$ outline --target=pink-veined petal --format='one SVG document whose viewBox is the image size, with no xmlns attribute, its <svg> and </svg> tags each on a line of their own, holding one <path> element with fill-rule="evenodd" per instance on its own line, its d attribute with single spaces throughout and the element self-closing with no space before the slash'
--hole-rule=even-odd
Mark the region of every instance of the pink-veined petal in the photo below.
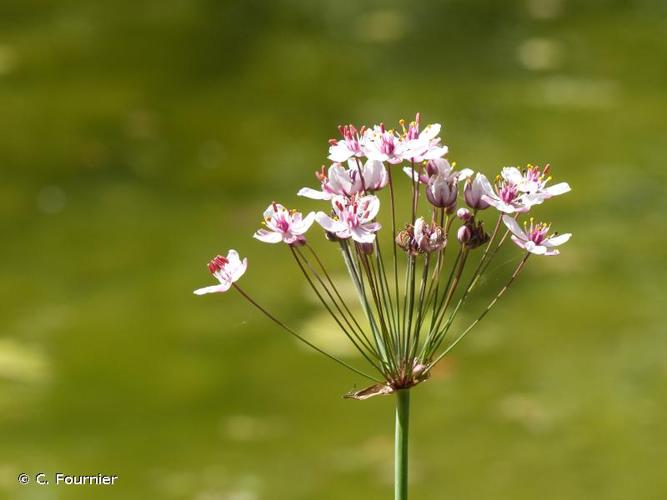
<svg viewBox="0 0 667 500">
<path fill-rule="evenodd" d="M 244 258 L 239 264 L 234 266 L 229 268 L 230 276 L 232 282 L 237 281 L 245 272 L 247 268 L 247 258 Z"/>
<path fill-rule="evenodd" d="M 364 202 L 364 200 L 368 200 L 368 215 L 367 220 L 371 220 L 375 218 L 379 212 L 380 206 L 380 201 L 378 197 L 374 196 L 366 196 L 360 199 L 360 204 Z"/>
<path fill-rule="evenodd" d="M 299 221 L 294 223 L 291 228 L 291 232 L 297 235 L 301 235 L 308 231 L 311 226 L 315 220 L 315 212 L 310 212 L 304 218 Z"/>
<path fill-rule="evenodd" d="M 375 234 L 371 232 L 366 231 L 363 226 L 358 226 L 350 229 L 351 236 L 353 240 L 359 243 L 372 243 L 375 239 Z"/>
<path fill-rule="evenodd" d="M 379 231 L 382 227 L 381 223 L 375 222 L 370 222 L 372 223 L 367 223 L 363 225 L 364 229 L 368 230 L 369 231 L 375 232 Z"/>
<path fill-rule="evenodd" d="M 340 221 L 333 220 L 333 219 L 323 212 L 318 212 L 315 217 L 316 222 L 324 229 L 327 231 L 336 233 L 342 231 L 343 231 L 347 228 L 345 224 Z"/>
<path fill-rule="evenodd" d="M 514 243 L 521 248 L 524 249 L 526 248 L 526 242 L 518 237 L 514 235 L 511 235 L 511 238 Z"/>
<path fill-rule="evenodd" d="M 511 205 L 504 202 L 498 198 L 496 198 L 486 195 L 482 195 L 481 199 L 486 202 L 490 205 L 495 207 L 498 210 L 504 213 L 509 214 L 514 213 L 517 211 L 515 207 Z"/>
</svg>

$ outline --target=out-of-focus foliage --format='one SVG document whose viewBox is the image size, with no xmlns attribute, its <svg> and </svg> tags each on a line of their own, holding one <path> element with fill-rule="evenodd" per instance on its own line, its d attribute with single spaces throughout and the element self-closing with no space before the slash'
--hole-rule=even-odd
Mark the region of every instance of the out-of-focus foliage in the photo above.
<svg viewBox="0 0 667 500">
<path fill-rule="evenodd" d="M 339 397 L 361 381 L 328 361 L 302 349 L 232 294 L 197 299 L 190 290 L 208 283 L 205 261 L 232 246 L 250 258 L 244 286 L 291 324 L 336 349 L 340 338 L 308 297 L 285 248 L 263 246 L 250 238 L 265 205 L 273 199 L 312 210 L 319 204 L 295 197 L 298 187 L 315 184 L 312 172 L 325 161 L 326 142 L 339 122 L 393 122 L 421 110 L 426 122 L 442 121 L 444 139 L 458 164 L 491 174 L 506 164 L 551 163 L 556 177 L 570 181 L 574 191 L 539 208 L 539 215 L 558 221 L 558 230 L 575 233 L 558 259 L 533 259 L 519 284 L 414 396 L 412 449 L 414 499 L 659 499 L 667 489 L 663 443 L 667 440 L 667 321 L 664 314 L 667 249 L 665 107 L 667 103 L 667 8 L 662 1 L 380 1 L 4 0 L 0 6 L 0 275 L 0 499 L 85 498 L 236 500 L 386 498 L 391 492 L 392 398 L 355 403 Z M 18 486 L 18 472 L 117 473 L 118 485 L 104 488 Z M 486 282 L 490 294 L 511 266 L 501 262 Z M 483 296 L 468 306 L 467 319 L 485 306 Z"/>
</svg>

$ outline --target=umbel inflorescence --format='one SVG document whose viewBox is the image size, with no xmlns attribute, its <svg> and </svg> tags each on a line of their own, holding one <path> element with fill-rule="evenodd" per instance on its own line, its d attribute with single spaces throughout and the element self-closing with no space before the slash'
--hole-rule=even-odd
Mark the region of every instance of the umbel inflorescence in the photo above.
<svg viewBox="0 0 667 500">
<path fill-rule="evenodd" d="M 421 129 L 419 113 L 411 124 L 401 121 L 399 129 L 386 129 L 383 124 L 358 129 L 351 125 L 339 127 L 342 138 L 329 141 L 329 167 L 316 172 L 319 188 L 302 188 L 298 195 L 324 202 L 326 209 L 304 215 L 273 201 L 264 212 L 262 226 L 254 235 L 257 241 L 286 244 L 297 266 L 327 312 L 373 370 L 360 369 L 323 351 L 277 319 L 235 283 L 245 273 L 248 262 L 231 249 L 226 257 L 218 256 L 209 263 L 209 271 L 220 283 L 194 291 L 197 295 L 234 289 L 279 326 L 319 352 L 376 383 L 370 387 L 347 395 L 357 400 L 412 387 L 428 378 L 432 368 L 486 315 L 515 280 L 531 255 L 554 256 L 571 235 L 552 232 L 549 224 L 535 221 L 528 214 L 532 207 L 570 190 L 567 182 L 551 185 L 550 166 L 504 167 L 491 183 L 484 174 L 467 169 L 458 170 L 445 158 L 449 148 L 440 141 L 440 124 L 431 124 Z M 487 307 L 468 326 L 450 334 L 453 322 L 508 236 L 522 252 L 515 269 Z M 364 312 L 362 320 L 345 301 L 322 259 L 304 236 L 317 222 L 327 240 L 337 245 Z M 390 211 L 391 229 L 383 228 L 377 220 L 381 207 L 381 191 Z M 479 216 L 489 208 L 497 211 L 495 223 L 488 233 Z M 400 201 L 397 182 L 409 185 L 409 198 Z M 407 206 L 406 214 L 397 215 L 397 206 Z M 381 233 L 386 235 L 384 248 L 379 242 Z"/>
</svg>

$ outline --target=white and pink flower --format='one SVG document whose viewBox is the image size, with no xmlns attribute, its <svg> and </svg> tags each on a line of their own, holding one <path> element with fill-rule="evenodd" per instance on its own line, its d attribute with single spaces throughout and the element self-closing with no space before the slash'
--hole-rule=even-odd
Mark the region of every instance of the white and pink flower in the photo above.
<svg viewBox="0 0 667 500">
<path fill-rule="evenodd" d="M 363 135 L 363 147 L 366 155 L 369 159 L 383 162 L 385 161 L 391 164 L 398 164 L 403 162 L 406 149 L 404 141 L 397 135 L 395 131 L 385 129 L 384 124 L 376 125 L 371 129 L 366 129 Z"/>
<path fill-rule="evenodd" d="M 567 242 L 571 237 L 571 233 L 567 233 L 558 235 L 554 234 L 549 235 L 550 225 L 543 223 L 534 223 L 531 217 L 530 224 L 524 223 L 523 229 L 514 218 L 504 214 L 503 221 L 512 234 L 511 238 L 517 246 L 529 252 L 537 255 L 554 256 L 559 254 L 559 250 L 555 248 Z"/>
<path fill-rule="evenodd" d="M 419 162 L 439 158 L 447 154 L 449 148 L 445 145 L 440 145 L 441 140 L 438 136 L 441 129 L 441 125 L 437 123 L 427 125 L 424 129 L 420 131 L 420 114 L 417 113 L 414 121 L 409 124 L 407 131 L 404 127 L 403 146 L 403 158 L 407 161 Z M 402 120 L 401 125 L 405 124 Z"/>
<path fill-rule="evenodd" d="M 316 175 L 321 183 L 321 191 L 305 187 L 298 191 L 298 195 L 312 199 L 323 200 L 331 200 L 335 195 L 350 196 L 366 191 L 378 191 L 387 185 L 388 179 L 387 171 L 381 161 L 373 160 L 368 160 L 361 167 L 356 159 L 349 159 L 347 170 L 339 163 L 333 163 L 326 173 L 324 166 Z"/>
<path fill-rule="evenodd" d="M 263 216 L 265 228 L 257 230 L 253 237 L 258 240 L 268 243 L 276 243 L 283 242 L 290 245 L 297 245 L 305 243 L 305 237 L 302 235 L 310 228 L 314 221 L 315 213 L 311 212 L 304 217 L 301 213 L 295 210 L 289 210 L 277 203 L 273 202 L 264 212 Z"/>
<path fill-rule="evenodd" d="M 316 216 L 316 221 L 327 231 L 334 234 L 338 239 L 347 239 L 351 238 L 358 243 L 372 243 L 375 239 L 375 234 L 381 227 L 380 223 L 372 221 L 379 213 L 380 201 L 375 195 L 357 196 L 350 198 L 342 196 L 335 196 L 332 200 L 333 217 L 319 211 Z"/>
<path fill-rule="evenodd" d="M 516 185 L 518 189 L 524 196 L 527 202 L 531 205 L 541 204 L 544 200 L 570 191 L 571 189 L 568 183 L 562 182 L 552 186 L 547 187 L 547 183 L 551 180 L 550 174 L 550 167 L 548 164 L 543 168 L 538 166 L 528 165 L 526 170 L 522 171 L 515 167 L 504 167 L 500 175 L 508 181 Z"/>
<path fill-rule="evenodd" d="M 330 146 L 328 158 L 333 161 L 339 163 L 346 161 L 353 157 L 363 157 L 365 154 L 362 146 L 364 126 L 359 133 L 356 128 L 351 124 L 343 126 L 339 126 L 339 130 L 342 136 L 342 140 L 333 139 L 329 141 Z"/>
<path fill-rule="evenodd" d="M 237 252 L 232 248 L 225 257 L 219 255 L 209 262 L 208 267 L 211 274 L 219 281 L 218 285 L 209 286 L 195 290 L 193 294 L 202 295 L 212 293 L 219 293 L 227 291 L 245 272 L 247 267 L 247 258 L 241 260 Z"/>
<path fill-rule="evenodd" d="M 496 208 L 498 210 L 507 214 L 527 212 L 532 205 L 531 200 L 527 198 L 516 183 L 512 179 L 505 177 L 505 169 L 496 180 L 494 187 L 489 183 L 485 183 L 480 186 L 484 189 L 484 193 L 481 197 L 481 200 Z"/>
</svg>

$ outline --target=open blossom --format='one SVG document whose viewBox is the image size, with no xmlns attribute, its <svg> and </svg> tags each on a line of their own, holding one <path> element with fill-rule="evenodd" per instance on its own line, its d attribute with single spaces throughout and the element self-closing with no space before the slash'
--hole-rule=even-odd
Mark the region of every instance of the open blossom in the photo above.
<svg viewBox="0 0 667 500">
<path fill-rule="evenodd" d="M 333 218 L 323 212 L 317 212 L 316 220 L 327 232 L 335 234 L 338 239 L 352 239 L 359 243 L 372 243 L 375 238 L 375 234 L 382 226 L 378 223 L 373 221 L 379 211 L 380 201 L 375 195 L 348 198 L 343 196 L 335 196 L 332 201 L 332 205 L 334 216 Z"/>
<path fill-rule="evenodd" d="M 484 174 L 477 173 L 474 178 L 468 177 L 464 190 L 464 198 L 469 207 L 474 209 L 481 210 L 488 208 L 489 204 L 483 199 L 483 195 L 487 192 L 492 192 L 493 190 L 488 180 Z"/>
<path fill-rule="evenodd" d="M 531 200 L 527 198 L 516 183 L 512 179 L 505 176 L 506 172 L 504 169 L 492 187 L 490 183 L 482 183 L 481 186 L 484 191 L 481 197 L 481 200 L 493 206 L 500 211 L 506 214 L 527 212 L 532 205 Z"/>
<path fill-rule="evenodd" d="M 303 235 L 310 227 L 314 221 L 315 214 L 312 212 L 303 217 L 301 213 L 294 210 L 288 210 L 283 206 L 274 202 L 265 210 L 263 215 L 265 228 L 257 230 L 253 237 L 258 240 L 268 243 L 278 243 L 282 241 L 290 245 L 296 245 L 305 243 L 305 238 Z"/>
<path fill-rule="evenodd" d="M 502 171 L 501 176 L 516 185 L 518 189 L 525 197 L 530 205 L 540 204 L 545 200 L 558 195 L 563 194 L 571 190 L 570 186 L 565 181 L 552 186 L 547 187 L 547 183 L 552 179 L 549 175 L 550 168 L 548 164 L 543 169 L 537 166 L 528 165 L 526 170 L 522 171 L 515 167 L 505 167 Z"/>
<path fill-rule="evenodd" d="M 365 130 L 363 137 L 364 150 L 368 159 L 377 160 L 383 162 L 385 161 L 391 164 L 396 164 L 404 162 L 404 153 L 406 150 L 404 141 L 392 130 L 386 130 L 383 124 L 379 125 L 375 125 L 372 129 Z"/>
<path fill-rule="evenodd" d="M 365 156 L 362 145 L 362 141 L 364 129 L 362 126 L 361 134 L 352 124 L 338 127 L 342 136 L 342 140 L 331 139 L 330 143 L 329 154 L 328 158 L 333 161 L 338 163 L 346 161 L 352 157 L 360 157 Z"/>
<path fill-rule="evenodd" d="M 238 254 L 235 250 L 230 250 L 225 258 L 219 255 L 209 262 L 208 267 L 210 272 L 219 282 L 219 284 L 198 289 L 193 292 L 197 295 L 202 295 L 210 293 L 218 293 L 227 291 L 231 286 L 235 282 L 245 273 L 247 266 L 247 257 L 241 261 Z"/>
<path fill-rule="evenodd" d="M 321 183 L 321 192 L 304 186 L 297 194 L 311 199 L 330 200 L 336 195 L 350 196 L 365 191 L 376 191 L 386 187 L 388 180 L 387 171 L 381 161 L 373 160 L 367 160 L 365 164 L 360 166 L 356 159 L 349 159 L 347 170 L 340 163 L 334 163 L 326 173 L 324 167 L 315 174 Z"/>
<path fill-rule="evenodd" d="M 449 152 L 447 145 L 440 145 L 441 140 L 438 136 L 441 129 L 441 124 L 430 124 L 420 131 L 420 115 L 418 112 L 415 119 L 405 130 L 404 122 L 400 122 L 404 130 L 403 143 L 404 141 L 403 158 L 408 161 L 420 162 L 426 160 L 440 158 Z"/>
<path fill-rule="evenodd" d="M 550 224 L 542 223 L 535 224 L 531 218 L 530 224 L 524 224 L 523 230 L 514 218 L 504 214 L 503 221 L 512 234 L 511 238 L 519 247 L 524 249 L 533 254 L 551 256 L 560 254 L 558 250 L 554 248 L 567 242 L 572 237 L 570 233 L 555 235 L 556 234 L 549 235 Z"/>
</svg>

